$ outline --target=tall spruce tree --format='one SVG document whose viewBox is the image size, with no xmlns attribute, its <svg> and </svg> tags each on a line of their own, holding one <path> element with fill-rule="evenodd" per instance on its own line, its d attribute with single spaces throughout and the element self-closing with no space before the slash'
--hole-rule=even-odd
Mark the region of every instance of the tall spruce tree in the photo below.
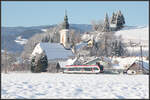
<svg viewBox="0 0 150 100">
<path fill-rule="evenodd" d="M 125 20 L 123 15 L 120 10 L 117 12 L 116 20 L 116 24 L 118 29 L 122 28 L 125 23 Z"/>
<path fill-rule="evenodd" d="M 106 14 L 104 20 L 103 30 L 101 31 L 105 32 L 109 32 L 110 30 L 109 21 L 107 13 Z"/>
<path fill-rule="evenodd" d="M 121 14 L 122 24 L 123 26 L 125 23 L 125 19 L 123 15 L 124 14 Z"/>
<path fill-rule="evenodd" d="M 110 22 L 111 24 L 115 24 L 116 16 L 114 12 L 113 12 Z"/>
</svg>

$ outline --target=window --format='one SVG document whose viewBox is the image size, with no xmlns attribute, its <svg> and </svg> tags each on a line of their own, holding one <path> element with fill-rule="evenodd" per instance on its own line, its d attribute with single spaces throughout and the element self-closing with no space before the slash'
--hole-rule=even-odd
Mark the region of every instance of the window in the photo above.
<svg viewBox="0 0 150 100">
<path fill-rule="evenodd" d="M 92 68 L 84 68 L 85 71 L 92 71 Z"/>
</svg>

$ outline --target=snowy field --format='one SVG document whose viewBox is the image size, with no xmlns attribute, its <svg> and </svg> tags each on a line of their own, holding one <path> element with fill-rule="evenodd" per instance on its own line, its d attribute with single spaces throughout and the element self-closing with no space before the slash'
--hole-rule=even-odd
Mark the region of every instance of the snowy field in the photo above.
<svg viewBox="0 0 150 100">
<path fill-rule="evenodd" d="M 1 82 L 2 82 L 1 87 L 1 96 L 4 100 L 5 98 L 9 99 L 24 98 L 30 99 L 49 98 L 87 98 L 91 99 L 106 98 L 114 99 L 133 98 L 141 99 L 143 98 L 148 99 L 149 97 L 149 76 L 147 75 L 119 75 L 89 74 L 58 74 L 42 73 L 38 74 L 26 73 L 12 73 L 4 74 L 3 72 Z"/>
</svg>

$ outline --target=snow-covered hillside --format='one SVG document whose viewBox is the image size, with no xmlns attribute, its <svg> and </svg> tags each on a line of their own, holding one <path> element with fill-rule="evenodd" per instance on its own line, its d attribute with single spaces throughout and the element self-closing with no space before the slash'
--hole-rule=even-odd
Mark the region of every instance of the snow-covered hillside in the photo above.
<svg viewBox="0 0 150 100">
<path fill-rule="evenodd" d="M 149 44 L 149 28 L 147 27 L 137 27 L 139 26 L 135 27 L 127 26 L 129 27 L 126 27 L 122 29 L 121 30 L 116 32 L 115 35 L 117 36 L 121 35 L 121 36 L 125 42 L 131 42 L 129 41 L 136 43 L 140 43 L 140 41 L 142 45 L 148 46 Z"/>
<path fill-rule="evenodd" d="M 30 99 L 34 99 L 55 98 L 57 99 L 62 98 L 75 98 L 100 99 L 106 98 L 111 99 L 125 99 L 129 98 L 134 99 L 132 98 L 139 99 L 148 99 L 149 97 L 149 79 L 148 75 L 112 75 L 92 74 L 58 74 L 42 73 L 38 74 L 26 73 L 10 73 L 8 74 L 2 74 L 1 85 L 1 95 L 2 99 L 24 99 L 22 98 Z"/>
</svg>

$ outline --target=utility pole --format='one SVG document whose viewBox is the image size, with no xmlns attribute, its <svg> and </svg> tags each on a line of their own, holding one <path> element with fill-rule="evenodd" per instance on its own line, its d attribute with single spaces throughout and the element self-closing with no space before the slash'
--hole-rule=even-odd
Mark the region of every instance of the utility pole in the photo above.
<svg viewBox="0 0 150 100">
<path fill-rule="evenodd" d="M 140 45 L 140 50 L 141 54 L 142 66 L 142 72 L 143 70 L 143 61 L 142 50 L 142 45 Z"/>
</svg>

